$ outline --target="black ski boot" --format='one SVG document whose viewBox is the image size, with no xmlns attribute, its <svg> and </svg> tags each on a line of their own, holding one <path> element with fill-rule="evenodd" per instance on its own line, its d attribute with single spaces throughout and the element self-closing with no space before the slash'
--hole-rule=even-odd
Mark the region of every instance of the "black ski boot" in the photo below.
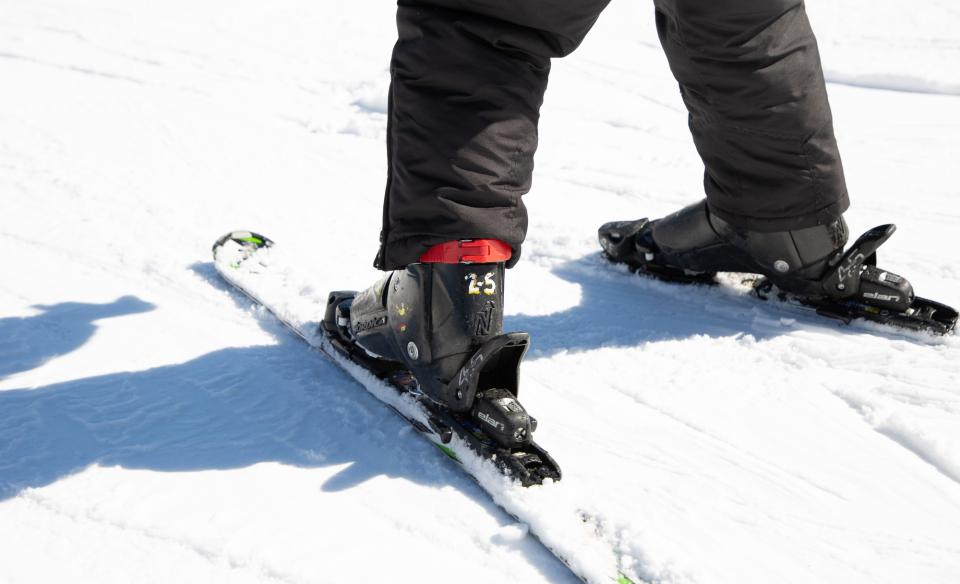
<svg viewBox="0 0 960 584">
<path fill-rule="evenodd" d="M 667 281 L 713 283 L 716 272 L 746 272 L 765 276 L 755 284 L 755 292 L 763 299 L 775 296 L 813 307 L 820 314 L 848 322 L 854 318 L 863 318 L 911 329 L 945 333 L 953 329 L 958 313 L 948 306 L 915 296 L 909 282 L 900 276 L 877 268 L 875 250 L 895 232 L 895 225 L 880 226 L 867 232 L 844 254 L 843 249 L 848 237 L 846 224 L 842 217 L 829 224 L 796 230 L 766 233 L 738 230 L 709 211 L 704 200 L 659 220 L 644 219 L 606 223 L 599 230 L 599 239 L 606 255 L 612 262 L 628 264 L 633 269 Z"/>
<path fill-rule="evenodd" d="M 485 263 L 414 263 L 391 273 L 363 292 L 342 291 L 330 293 L 322 329 L 337 349 L 378 376 L 415 394 L 431 413 L 430 427 L 447 443 L 454 434 L 463 436 L 477 451 L 507 465 L 522 482 L 530 484 L 561 476 L 555 462 L 531 440 L 537 423 L 518 401 L 518 368 L 530 342 L 527 332 L 503 333 L 504 262 Z"/>
<path fill-rule="evenodd" d="M 847 228 L 842 218 L 830 224 L 805 229 L 768 233 L 736 231 L 726 222 L 709 212 L 704 200 L 659 220 L 640 219 L 635 221 L 606 223 L 599 230 L 600 243 L 612 261 L 629 264 L 633 268 L 645 271 L 667 280 L 703 282 L 712 282 L 716 272 L 744 272 L 764 275 L 784 290 L 799 294 L 814 294 L 830 259 L 842 250 L 847 240 Z"/>
</svg>

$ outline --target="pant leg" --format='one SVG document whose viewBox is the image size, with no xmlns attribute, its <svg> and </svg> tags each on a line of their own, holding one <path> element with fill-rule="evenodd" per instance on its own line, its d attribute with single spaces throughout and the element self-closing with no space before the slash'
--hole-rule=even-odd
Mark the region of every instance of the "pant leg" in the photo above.
<svg viewBox="0 0 960 584">
<path fill-rule="evenodd" d="M 817 47 L 802 0 L 655 0 L 659 36 L 689 112 L 689 126 L 705 167 L 705 189 L 710 210 L 738 228 L 766 231 L 798 229 L 832 222 L 849 206 L 848 199 Z"/>
<path fill-rule="evenodd" d="M 518 259 L 528 222 L 521 196 L 530 190 L 539 115 L 552 58 L 566 55 L 576 48 L 609 0 L 400 0 L 397 15 L 399 37 L 392 56 L 388 120 L 388 182 L 385 196 L 380 250 L 374 265 L 382 269 L 395 269 L 416 261 L 429 246 L 456 239 L 487 238 L 503 240 L 514 249 L 512 264 Z"/>
</svg>

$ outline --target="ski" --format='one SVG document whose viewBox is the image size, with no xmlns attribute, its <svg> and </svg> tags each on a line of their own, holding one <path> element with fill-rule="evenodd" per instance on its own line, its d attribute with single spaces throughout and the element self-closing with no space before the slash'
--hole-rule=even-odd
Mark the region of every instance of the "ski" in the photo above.
<svg viewBox="0 0 960 584">
<path fill-rule="evenodd" d="M 421 436 L 428 440 L 444 455 L 456 463 L 476 482 L 489 493 L 503 510 L 518 520 L 523 521 L 516 512 L 505 507 L 490 490 L 489 481 L 480 477 L 491 470 L 522 487 L 554 483 L 561 479 L 560 467 L 545 450 L 531 440 L 524 448 L 508 450 L 497 444 L 473 418 L 447 411 L 433 403 L 418 391 L 416 380 L 409 371 L 370 356 L 359 346 L 346 344 L 324 325 L 324 321 L 304 321 L 277 302 L 274 295 L 284 296 L 286 287 L 282 274 L 275 273 L 270 256 L 275 250 L 275 243 L 265 236 L 249 231 L 233 231 L 216 240 L 212 248 L 215 270 L 224 281 L 255 304 L 264 309 L 312 348 L 339 367 L 404 420 Z M 593 571 L 578 570 L 571 558 L 531 529 L 530 533 L 586 584 L 634 584 L 634 580 L 616 569 L 601 578 Z M 520 344 L 525 351 L 526 333 L 512 333 L 499 342 Z M 580 520 L 587 523 L 589 517 Z"/>
<path fill-rule="evenodd" d="M 752 296 L 762 300 L 778 300 L 810 310 L 818 315 L 848 324 L 857 320 L 869 321 L 901 329 L 944 335 L 953 331 L 958 319 L 958 310 L 944 304 L 915 295 L 911 284 L 903 277 L 876 266 L 876 250 L 897 230 L 893 224 L 877 226 L 863 234 L 847 251 L 832 258 L 816 288 L 808 297 L 781 290 L 766 277 L 755 275 L 743 281 L 750 284 Z M 693 272 L 649 261 L 630 261 L 631 254 L 624 252 L 631 240 L 613 237 L 617 230 L 601 230 L 600 237 L 603 258 L 613 264 L 625 264 L 634 273 L 671 283 L 719 285 L 713 272 Z M 647 219 L 634 222 L 624 222 L 622 226 L 635 231 L 647 226 Z M 653 254 L 646 254 L 652 260 Z"/>
</svg>

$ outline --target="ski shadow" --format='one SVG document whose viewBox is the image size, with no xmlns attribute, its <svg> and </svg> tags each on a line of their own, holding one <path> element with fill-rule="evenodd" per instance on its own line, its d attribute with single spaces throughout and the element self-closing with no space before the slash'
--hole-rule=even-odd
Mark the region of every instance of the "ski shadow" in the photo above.
<svg viewBox="0 0 960 584">
<path fill-rule="evenodd" d="M 33 389 L 13 389 L 0 392 L 0 502 L 27 488 L 41 487 L 94 464 L 163 471 L 183 471 L 242 468 L 265 461 L 302 467 L 345 466 L 322 485 L 324 491 L 346 490 L 376 476 L 398 477 L 422 484 L 441 486 L 463 480 L 443 457 L 435 457 L 430 444 L 414 436 L 407 423 L 391 413 L 328 360 L 323 359 L 268 314 L 257 312 L 257 323 L 276 339 L 275 345 L 222 349 L 180 364 L 133 372 L 121 372 L 59 383 Z M 154 306 L 130 295 L 101 306 L 66 302 L 48 308 L 38 317 L 4 320 L 5 341 L 28 347 L 48 340 L 55 345 L 42 355 L 62 355 L 82 345 L 95 331 L 94 320 L 151 310 Z M 251 310 L 252 302 L 219 280 L 211 264 L 198 264 L 193 271 L 229 294 L 239 307 Z M 9 372 L 44 362 L 42 357 L 3 363 Z"/>
<path fill-rule="evenodd" d="M 559 312 L 543 315 L 512 314 L 505 317 L 505 330 L 525 330 L 534 340 L 527 360 L 546 358 L 562 352 L 615 347 L 633 347 L 652 342 L 682 340 L 697 336 L 720 337 L 750 336 L 759 341 L 767 340 L 802 329 L 855 334 L 867 334 L 922 344 L 938 343 L 938 339 L 928 334 L 897 330 L 872 323 L 856 322 L 848 325 L 817 315 L 803 308 L 773 300 L 765 301 L 750 296 L 748 292 L 728 286 L 688 285 L 663 282 L 631 273 L 623 266 L 612 266 L 597 252 L 551 268 L 551 274 L 580 287 L 581 297 L 579 304 Z"/>
<path fill-rule="evenodd" d="M 34 309 L 40 310 L 41 314 L 25 317 L 10 317 L 0 319 L 0 381 L 15 374 L 35 369 L 50 360 L 69 353 L 79 348 L 91 338 L 97 329 L 96 321 L 151 311 L 156 306 L 133 296 L 124 296 L 108 303 L 89 303 L 67 302 L 50 305 L 33 305 Z"/>
<path fill-rule="evenodd" d="M 43 487 L 93 464 L 169 472 L 241 468 L 268 461 L 299 467 L 346 466 L 322 485 L 325 491 L 342 491 L 377 476 L 401 477 L 421 484 L 438 485 L 456 482 L 456 477 L 423 452 L 433 447 L 419 439 L 407 439 L 407 425 L 358 388 L 343 387 L 351 382 L 335 368 L 313 354 L 298 340 L 280 338 L 277 345 L 222 349 L 184 363 L 134 372 L 114 373 L 36 388 L 0 391 L 0 502 L 27 488 Z"/>
</svg>

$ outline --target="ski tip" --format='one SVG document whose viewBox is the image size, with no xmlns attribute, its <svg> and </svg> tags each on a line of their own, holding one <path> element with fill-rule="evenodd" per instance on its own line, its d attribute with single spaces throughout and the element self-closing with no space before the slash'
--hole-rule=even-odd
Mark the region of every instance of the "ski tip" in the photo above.
<svg viewBox="0 0 960 584">
<path fill-rule="evenodd" d="M 247 259 L 260 249 L 272 247 L 275 243 L 265 236 L 251 231 L 237 230 L 228 233 L 216 240 L 211 249 L 215 265 L 228 265 L 233 268 L 237 268 Z"/>
<path fill-rule="evenodd" d="M 255 232 L 244 230 L 236 230 L 228 233 L 222 236 L 215 241 L 211 248 L 215 261 L 219 253 L 229 242 L 233 242 L 237 247 L 250 251 L 254 251 L 261 248 L 274 246 L 274 242 L 265 236 Z"/>
<path fill-rule="evenodd" d="M 269 247 L 273 245 L 273 241 L 266 237 L 255 232 L 244 230 L 236 230 L 228 233 L 222 236 L 215 241 L 212 247 L 214 253 L 228 241 L 233 241 L 243 245 L 250 245 L 257 248 L 264 247 Z"/>
</svg>

